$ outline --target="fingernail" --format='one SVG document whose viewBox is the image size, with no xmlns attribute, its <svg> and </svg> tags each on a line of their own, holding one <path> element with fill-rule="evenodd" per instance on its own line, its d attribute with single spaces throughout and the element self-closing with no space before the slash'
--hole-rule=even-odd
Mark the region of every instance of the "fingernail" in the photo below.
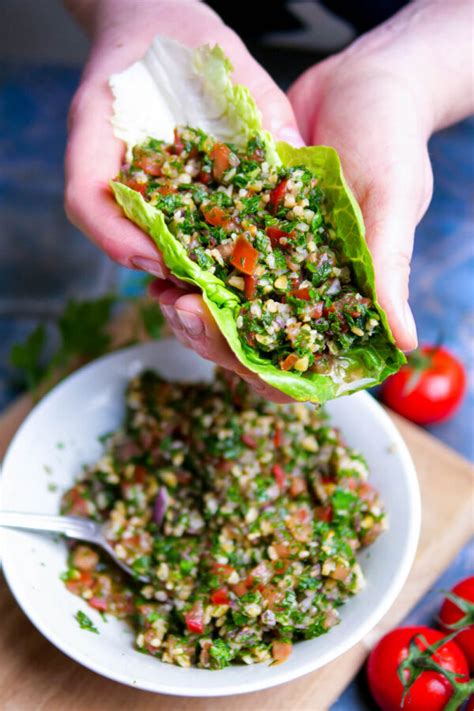
<svg viewBox="0 0 474 711">
<path fill-rule="evenodd" d="M 195 314 L 185 311 L 177 309 L 176 311 L 178 318 L 188 335 L 193 338 L 196 338 L 200 336 L 204 333 L 204 325 L 202 320 Z"/>
<path fill-rule="evenodd" d="M 279 139 L 288 143 L 295 147 L 303 147 L 305 144 L 299 132 L 295 128 L 289 127 L 284 127 L 279 129 L 277 133 Z"/>
<path fill-rule="evenodd" d="M 181 324 L 179 319 L 177 316 L 176 310 L 173 306 L 160 303 L 160 308 L 163 314 L 168 321 L 171 325 L 173 327 L 177 328 L 181 328 Z"/>
<path fill-rule="evenodd" d="M 167 278 L 163 270 L 161 263 L 156 260 L 140 257 L 137 256 L 130 259 L 131 264 L 137 269 L 144 271 L 153 275 L 159 278 Z"/>
<path fill-rule="evenodd" d="M 404 306 L 404 322 L 407 333 L 414 342 L 416 348 L 417 342 L 417 331 L 414 316 L 407 301 Z"/>
</svg>

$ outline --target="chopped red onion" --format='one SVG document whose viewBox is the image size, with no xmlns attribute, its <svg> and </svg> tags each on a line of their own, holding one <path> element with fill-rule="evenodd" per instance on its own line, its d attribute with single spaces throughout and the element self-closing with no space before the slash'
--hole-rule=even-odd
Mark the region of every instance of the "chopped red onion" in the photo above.
<svg viewBox="0 0 474 711">
<path fill-rule="evenodd" d="M 158 494 L 155 500 L 153 514 L 154 521 L 159 528 L 162 525 L 167 508 L 168 508 L 169 500 L 167 491 L 165 487 L 160 487 Z"/>
</svg>

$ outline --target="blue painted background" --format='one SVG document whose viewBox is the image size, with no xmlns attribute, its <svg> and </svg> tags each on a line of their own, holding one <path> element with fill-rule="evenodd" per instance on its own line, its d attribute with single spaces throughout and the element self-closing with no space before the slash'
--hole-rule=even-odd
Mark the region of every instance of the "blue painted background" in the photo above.
<svg viewBox="0 0 474 711">
<path fill-rule="evenodd" d="M 66 118 L 69 103 L 80 76 L 76 69 L 21 66 L 2 63 L 0 71 L 0 409 L 18 393 L 7 357 L 12 344 L 23 339 L 39 320 L 54 321 L 68 296 L 91 297 L 116 287 L 128 292 L 134 289 L 137 276 L 112 264 L 68 223 L 62 207 L 63 170 L 62 164 L 66 138 Z M 435 135 L 430 145 L 435 181 L 434 200 L 417 231 L 411 283 L 411 300 L 421 341 L 433 342 L 439 338 L 461 358 L 469 373 L 469 390 L 461 410 L 450 422 L 429 428 L 435 435 L 469 458 L 474 460 L 474 311 L 474 234 L 473 165 L 474 121 L 467 121 Z M 361 675 L 347 690 L 333 708 L 338 711 L 373 709 Z M 472 545 L 465 548 L 433 590 L 443 589 L 474 570 L 474 549 Z M 439 595 L 431 591 L 410 614 L 408 622 L 431 622 L 439 603 Z M 449 487 L 449 471 L 445 481 Z"/>
</svg>

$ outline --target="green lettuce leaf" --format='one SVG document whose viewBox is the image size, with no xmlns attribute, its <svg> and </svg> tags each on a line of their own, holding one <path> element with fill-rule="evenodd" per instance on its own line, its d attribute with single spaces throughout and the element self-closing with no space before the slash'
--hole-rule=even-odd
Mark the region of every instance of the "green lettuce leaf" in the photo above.
<svg viewBox="0 0 474 711">
<path fill-rule="evenodd" d="M 149 136 L 171 141 L 174 125 L 187 125 L 201 129 L 218 139 L 244 145 L 249 137 L 258 133 L 265 142 L 270 162 L 287 166 L 305 165 L 318 177 L 325 196 L 326 211 L 335 234 L 334 249 L 351 267 L 358 290 L 372 299 L 381 319 L 381 332 L 359 347 L 355 347 L 339 358 L 330 374 L 284 372 L 240 339 L 236 324 L 241 302 L 218 277 L 202 269 L 188 257 L 185 249 L 174 237 L 167 227 L 163 213 L 145 201 L 139 193 L 117 182 L 111 183 L 114 195 L 128 217 L 150 235 L 162 253 L 166 264 L 175 276 L 200 288 L 205 302 L 234 353 L 242 364 L 260 376 L 264 381 L 297 400 L 319 403 L 375 385 L 397 370 L 407 360 L 396 346 L 385 314 L 376 300 L 374 268 L 366 243 L 363 219 L 360 209 L 345 181 L 338 155 L 334 149 L 323 146 L 296 148 L 282 142 L 275 144 L 270 134 L 262 129 L 260 113 L 247 89 L 231 82 L 232 67 L 220 48 L 201 47 L 193 51 L 171 40 L 157 37 L 143 59 L 122 73 L 111 78 L 111 86 L 115 97 L 114 132 L 126 141 L 129 149 Z"/>
</svg>

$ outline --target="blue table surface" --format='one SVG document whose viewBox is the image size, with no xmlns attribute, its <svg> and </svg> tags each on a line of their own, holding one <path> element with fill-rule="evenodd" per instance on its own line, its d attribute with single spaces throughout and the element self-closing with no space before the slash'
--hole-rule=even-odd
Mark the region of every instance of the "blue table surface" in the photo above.
<svg viewBox="0 0 474 711">
<path fill-rule="evenodd" d="M 66 119 L 69 102 L 78 82 L 79 70 L 56 67 L 38 67 L 0 63 L 0 290 L 0 409 L 19 393 L 7 358 L 12 344 L 23 339 L 39 320 L 53 322 L 68 296 L 91 297 L 116 287 L 128 293 L 136 289 L 136 275 L 113 265 L 67 222 L 62 206 L 63 172 L 62 166 L 66 137 Z M 436 134 L 430 143 L 435 182 L 434 196 L 428 212 L 417 229 L 410 290 L 411 300 L 421 342 L 434 342 L 440 339 L 462 359 L 468 372 L 469 388 L 461 409 L 450 421 L 430 428 L 432 433 L 470 459 L 474 459 L 473 305 L 474 301 L 473 186 L 474 120 L 469 120 Z M 411 612 L 405 623 L 428 623 L 434 620 L 440 597 L 436 590 L 445 589 L 474 570 L 474 547 L 472 543 L 463 549 L 443 576 Z M 333 707 L 334 711 L 373 709 L 362 674 L 347 689 Z"/>
</svg>

